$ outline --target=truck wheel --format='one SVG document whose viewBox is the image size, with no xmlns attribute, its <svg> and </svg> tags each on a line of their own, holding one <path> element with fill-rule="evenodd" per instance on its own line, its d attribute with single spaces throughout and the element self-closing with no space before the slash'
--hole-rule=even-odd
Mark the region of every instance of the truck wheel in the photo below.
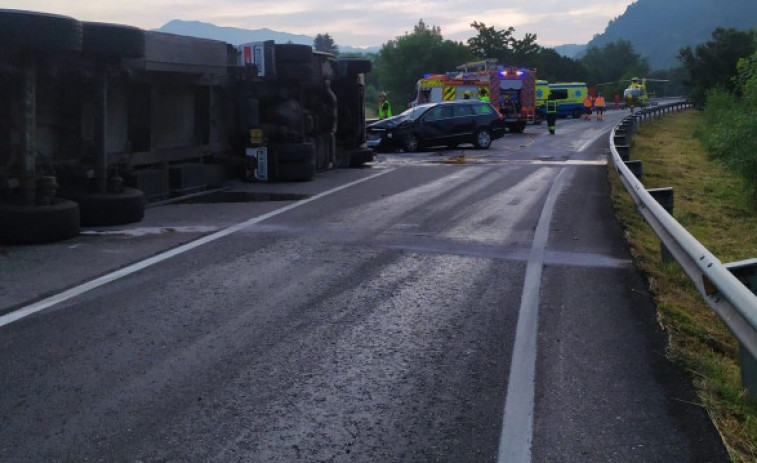
<svg viewBox="0 0 757 463">
<path fill-rule="evenodd" d="M 311 63 L 313 51 L 311 46 L 307 45 L 293 44 L 276 44 L 274 53 L 277 64 L 281 62 L 300 63 Z"/>
<path fill-rule="evenodd" d="M 338 71 L 342 76 L 352 74 L 363 74 L 368 73 L 372 70 L 371 61 L 367 60 L 357 59 L 341 59 L 337 61 Z"/>
<path fill-rule="evenodd" d="M 272 145 L 276 153 L 278 162 L 287 164 L 298 163 L 305 163 L 309 162 L 315 158 L 315 147 L 313 143 L 283 143 L 285 144 Z"/>
<path fill-rule="evenodd" d="M 67 198 L 78 203 L 81 213 L 81 226 L 105 226 L 118 225 L 139 222 L 144 218 L 145 206 L 145 200 L 144 193 L 138 189 L 126 187 L 119 193 L 100 193 L 80 191 L 70 192 L 60 192 Z"/>
<path fill-rule="evenodd" d="M 0 204 L 0 242 L 10 244 L 36 244 L 53 242 L 72 238 L 78 235 L 80 230 L 80 213 L 79 206 L 74 202 L 59 198 L 54 198 L 52 204 L 44 206 L 24 206 Z"/>
<path fill-rule="evenodd" d="M 12 10 L 1 10 L 0 15 L 0 41 L 4 47 L 41 50 L 80 51 L 82 47 L 82 26 L 80 22 L 72 18 L 64 16 L 42 13 Z"/>
<path fill-rule="evenodd" d="M 316 173 L 315 166 L 315 162 L 308 164 L 303 163 L 295 164 L 280 164 L 278 167 L 278 181 L 307 181 L 312 180 Z"/>
<path fill-rule="evenodd" d="M 575 120 L 576 119 L 580 118 L 583 113 L 583 110 L 578 108 L 577 108 L 573 110 L 572 116 Z"/>
<path fill-rule="evenodd" d="M 282 181 L 305 181 L 310 180 L 315 176 L 316 168 L 316 146 L 312 143 L 291 143 L 287 144 L 281 144 L 276 146 L 276 173 L 275 180 Z"/>
<path fill-rule="evenodd" d="M 481 149 L 487 149 L 490 147 L 492 140 L 490 132 L 486 129 L 481 129 L 476 132 L 474 138 L 474 142 L 475 146 Z"/>
<path fill-rule="evenodd" d="M 276 74 L 279 79 L 283 81 L 296 82 L 309 82 L 313 73 L 313 68 L 312 63 L 277 62 L 276 67 Z"/>
<path fill-rule="evenodd" d="M 362 148 L 353 151 L 349 153 L 349 167 L 362 167 L 365 163 L 374 161 L 374 152 L 369 148 Z"/>
<path fill-rule="evenodd" d="M 101 55 L 115 56 L 127 58 L 136 58 L 143 57 L 145 53 L 145 35 L 143 30 L 135 27 L 93 22 L 82 22 L 83 34 L 82 52 Z"/>
</svg>

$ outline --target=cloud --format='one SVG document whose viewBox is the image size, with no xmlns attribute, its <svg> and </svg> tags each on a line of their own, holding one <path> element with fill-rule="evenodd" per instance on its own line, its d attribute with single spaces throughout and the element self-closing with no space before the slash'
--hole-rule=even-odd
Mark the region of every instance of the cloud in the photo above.
<svg viewBox="0 0 757 463">
<path fill-rule="evenodd" d="M 81 20 L 107 22 L 131 25 L 147 29 L 158 28 L 172 19 L 195 20 L 222 26 L 256 29 L 265 28 L 286 32 L 314 36 L 318 33 L 329 33 L 338 44 L 354 46 L 376 46 L 409 32 L 421 19 L 428 25 L 439 26 L 445 39 L 464 41 L 476 33 L 469 25 L 476 20 L 499 30 L 514 26 L 516 39 L 528 33 L 536 34 L 539 45 L 552 46 L 568 43 L 586 43 L 595 34 L 601 33 L 610 20 L 620 15 L 633 0 L 512 0 L 505 3 L 501 0 L 480 0 L 474 3 L 467 0 L 377 0 L 370 2 L 355 2 L 351 0 L 193 0 L 111 0 L 100 1 L 82 0 L 0 0 L 0 8 L 22 9 L 67 15 Z"/>
</svg>

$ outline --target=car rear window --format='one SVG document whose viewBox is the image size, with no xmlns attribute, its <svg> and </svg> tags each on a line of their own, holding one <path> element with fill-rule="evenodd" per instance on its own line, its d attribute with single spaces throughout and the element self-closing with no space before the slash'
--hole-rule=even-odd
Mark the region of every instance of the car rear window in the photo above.
<svg viewBox="0 0 757 463">
<path fill-rule="evenodd" d="M 474 110 L 477 115 L 485 115 L 492 114 L 494 110 L 493 109 L 491 105 L 485 104 L 482 104 L 478 105 L 474 105 Z"/>
</svg>

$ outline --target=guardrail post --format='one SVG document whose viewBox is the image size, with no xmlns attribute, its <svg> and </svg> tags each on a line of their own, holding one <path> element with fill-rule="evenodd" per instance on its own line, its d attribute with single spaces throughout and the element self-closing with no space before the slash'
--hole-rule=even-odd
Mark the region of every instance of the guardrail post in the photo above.
<svg viewBox="0 0 757 463">
<path fill-rule="evenodd" d="M 625 164 L 631 172 L 637 179 L 641 180 L 642 176 L 642 161 L 636 160 L 632 161 L 625 161 Z"/>
<path fill-rule="evenodd" d="M 740 342 L 739 347 L 739 357 L 742 380 L 742 385 L 749 393 L 752 398 L 757 397 L 757 361 L 745 347 Z M 737 279 L 753 293 L 757 295 L 757 259 L 754 258 L 741 261 L 725 264 L 724 265 Z"/>
<path fill-rule="evenodd" d="M 748 392 L 751 397 L 757 397 L 757 361 L 744 347 L 740 342 L 739 347 L 739 358 L 742 381 L 742 385 Z"/>
<path fill-rule="evenodd" d="M 674 200 L 674 191 L 672 187 L 662 188 L 648 189 L 647 192 L 671 215 L 673 214 Z M 661 257 L 663 262 L 667 263 L 676 261 L 674 257 L 665 244 L 661 240 Z"/>
<path fill-rule="evenodd" d="M 630 157 L 630 146 L 626 144 L 620 145 L 616 144 L 615 146 L 616 150 L 623 161 L 629 161 Z"/>
</svg>

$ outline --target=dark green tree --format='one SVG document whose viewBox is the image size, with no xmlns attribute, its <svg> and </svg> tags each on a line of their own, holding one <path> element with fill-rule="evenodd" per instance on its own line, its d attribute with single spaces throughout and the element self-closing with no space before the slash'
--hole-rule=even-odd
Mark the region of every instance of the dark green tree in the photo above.
<svg viewBox="0 0 757 463">
<path fill-rule="evenodd" d="M 496 59 L 501 63 L 512 62 L 512 55 L 511 42 L 513 39 L 512 34 L 515 30 L 512 26 L 505 30 L 497 30 L 493 27 L 487 27 L 484 23 L 474 22 L 470 25 L 478 32 L 477 36 L 468 39 L 467 43 L 470 50 L 474 57 L 481 59 Z"/>
<path fill-rule="evenodd" d="M 650 72 L 650 68 L 646 59 L 642 58 L 640 54 L 636 53 L 631 43 L 626 40 L 619 40 L 600 47 L 590 47 L 580 61 L 588 72 L 590 86 L 600 83 L 629 79 L 633 77 L 646 78 Z"/>
<path fill-rule="evenodd" d="M 739 31 L 735 29 L 716 28 L 712 34 L 712 40 L 697 46 L 692 50 L 690 46 L 680 49 L 678 57 L 686 71 L 685 83 L 688 96 L 696 105 L 703 105 L 708 90 L 719 87 L 728 92 L 733 92 L 736 88 L 732 78 L 737 75 L 737 64 L 741 58 L 745 58 L 751 55 L 755 49 L 755 33 L 751 31 Z"/>
<path fill-rule="evenodd" d="M 468 39 L 467 44 L 474 57 L 481 59 L 495 59 L 500 64 L 505 66 L 526 67 L 533 67 L 542 48 L 536 43 L 537 38 L 535 34 L 527 33 L 521 41 L 512 36 L 515 30 L 512 26 L 504 30 L 497 30 L 492 27 L 487 27 L 484 23 L 474 22 L 470 25 L 477 31 L 478 35 Z"/>
<path fill-rule="evenodd" d="M 322 34 L 318 33 L 315 38 L 313 46 L 316 51 L 319 51 L 329 53 L 336 55 L 339 54 L 339 50 L 332 37 L 328 33 Z"/>
<path fill-rule="evenodd" d="M 561 55 L 553 49 L 549 48 L 541 48 L 533 64 L 529 65 L 537 70 L 537 78 L 554 82 L 568 82 L 577 81 L 584 82 L 588 79 L 586 70 L 580 62 L 570 58 Z"/>
<path fill-rule="evenodd" d="M 537 38 L 536 34 L 526 33 L 522 40 L 518 40 L 513 38 L 510 42 L 511 52 L 511 63 L 503 62 L 502 65 L 521 67 L 534 67 L 541 52 L 541 48 L 536 42 Z"/>
<path fill-rule="evenodd" d="M 418 24 L 414 26 L 413 31 L 384 44 L 376 59 L 374 71 L 379 82 L 379 89 L 387 92 L 393 107 L 393 112 L 397 113 L 405 107 L 410 97 L 415 94 L 417 81 L 427 73 L 442 73 L 453 70 L 458 66 L 470 61 L 474 58 L 468 48 L 462 43 L 444 39 L 439 28 L 435 26 L 428 27 L 421 19 Z"/>
</svg>

